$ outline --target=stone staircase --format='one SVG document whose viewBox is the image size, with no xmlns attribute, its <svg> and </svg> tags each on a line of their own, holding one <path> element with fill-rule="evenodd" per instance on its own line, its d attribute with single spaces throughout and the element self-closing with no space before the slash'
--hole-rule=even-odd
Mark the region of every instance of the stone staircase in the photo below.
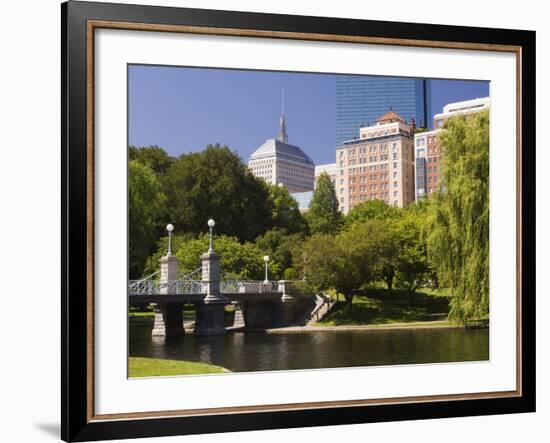
<svg viewBox="0 0 550 443">
<path fill-rule="evenodd" d="M 317 322 L 321 321 L 332 308 L 336 302 L 330 297 L 323 294 L 315 294 L 315 306 L 306 319 L 305 324 L 307 326 L 315 325 Z"/>
</svg>

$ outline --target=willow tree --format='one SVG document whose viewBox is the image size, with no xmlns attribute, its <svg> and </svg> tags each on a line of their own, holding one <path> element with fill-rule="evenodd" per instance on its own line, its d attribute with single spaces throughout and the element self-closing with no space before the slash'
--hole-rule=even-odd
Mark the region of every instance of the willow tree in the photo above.
<svg viewBox="0 0 550 443">
<path fill-rule="evenodd" d="M 451 118 L 446 122 L 440 138 L 443 149 L 443 188 L 435 196 L 431 211 L 430 232 L 428 239 L 428 249 L 431 261 L 437 268 L 439 280 L 453 291 L 454 296 L 451 302 L 450 319 L 463 324 L 468 320 L 487 317 L 489 310 L 489 113 L 485 111 L 476 114 Z"/>
</svg>

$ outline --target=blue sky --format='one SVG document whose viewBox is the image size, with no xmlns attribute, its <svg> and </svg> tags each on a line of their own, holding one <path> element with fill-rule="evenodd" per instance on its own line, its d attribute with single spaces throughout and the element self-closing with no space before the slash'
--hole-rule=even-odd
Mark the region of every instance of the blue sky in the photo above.
<svg viewBox="0 0 550 443">
<path fill-rule="evenodd" d="M 159 145 L 175 156 L 183 153 L 200 151 L 208 144 L 218 143 L 227 145 L 246 161 L 251 153 L 268 139 L 276 136 L 281 112 L 281 91 L 284 87 L 285 103 L 285 113 L 289 142 L 300 146 L 317 164 L 334 162 L 336 140 L 335 119 L 335 75 L 291 73 L 135 65 L 129 67 L 129 144 L 138 146 Z M 440 112 L 446 103 L 489 95 L 489 83 L 478 81 L 432 80 L 432 109 L 434 113 Z"/>
</svg>

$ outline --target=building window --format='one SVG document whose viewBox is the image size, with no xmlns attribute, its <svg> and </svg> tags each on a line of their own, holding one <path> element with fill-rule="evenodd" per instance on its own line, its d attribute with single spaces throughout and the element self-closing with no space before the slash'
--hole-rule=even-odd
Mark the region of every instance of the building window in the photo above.
<svg viewBox="0 0 550 443">
<path fill-rule="evenodd" d="M 396 181 L 393 182 L 393 187 L 396 188 L 397 188 L 398 184 L 398 182 Z"/>
</svg>

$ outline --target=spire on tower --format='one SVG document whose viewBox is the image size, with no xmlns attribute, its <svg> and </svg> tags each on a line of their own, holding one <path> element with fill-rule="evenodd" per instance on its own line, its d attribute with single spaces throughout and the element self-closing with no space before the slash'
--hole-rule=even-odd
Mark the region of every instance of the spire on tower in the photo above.
<svg viewBox="0 0 550 443">
<path fill-rule="evenodd" d="M 283 142 L 287 142 L 288 138 L 286 130 L 286 124 L 284 114 L 284 87 L 282 90 L 282 111 L 280 119 L 279 128 L 279 133 L 277 137 L 277 139 Z"/>
</svg>

